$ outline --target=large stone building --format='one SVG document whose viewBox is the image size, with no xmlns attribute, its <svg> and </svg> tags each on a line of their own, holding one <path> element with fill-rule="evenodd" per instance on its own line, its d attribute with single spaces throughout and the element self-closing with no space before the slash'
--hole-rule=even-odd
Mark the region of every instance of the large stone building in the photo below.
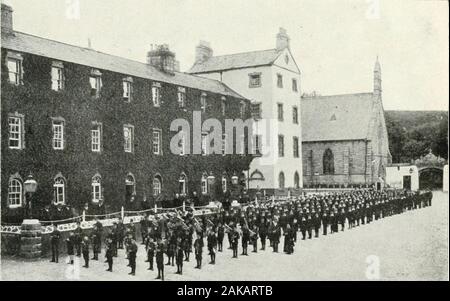
<svg viewBox="0 0 450 301">
<path fill-rule="evenodd" d="M 372 185 L 378 183 L 383 184 L 385 177 L 385 168 L 392 161 L 388 145 L 388 138 L 384 115 L 382 99 L 382 91 L 381 68 L 377 57 L 374 70 L 374 81 L 373 92 L 341 95 L 323 96 L 302 96 L 302 137 L 303 159 L 303 179 L 305 187 L 329 187 L 353 185 Z"/>
<path fill-rule="evenodd" d="M 276 47 L 272 49 L 218 56 L 213 56 L 213 51 L 208 42 L 201 42 L 196 49 L 196 60 L 189 73 L 220 81 L 252 101 L 253 127 L 255 153 L 262 154 L 253 160 L 247 175 L 249 189 L 262 189 L 266 193 L 286 193 L 287 188 L 297 189 L 302 187 L 302 174 L 301 143 L 300 70 L 290 50 L 289 37 L 284 29 L 281 28 L 276 37 Z"/>
<path fill-rule="evenodd" d="M 97 212 L 117 211 L 120 207 L 139 208 L 156 200 L 172 199 L 176 193 L 188 195 L 195 191 L 206 199 L 214 192 L 216 196 L 229 191 L 233 185 L 231 178 L 249 168 L 251 156 L 230 154 L 177 154 L 172 152 L 170 146 L 171 137 L 178 134 L 170 129 L 173 119 L 182 118 L 192 124 L 193 111 L 198 111 L 202 119 L 213 118 L 220 120 L 250 117 L 250 102 L 219 81 L 177 72 L 175 56 L 165 45 L 149 52 L 146 64 L 96 51 L 92 49 L 75 46 L 15 31 L 13 27 L 11 7 L 2 4 L 1 51 L 1 196 L 3 216 L 21 216 L 26 201 L 24 183 L 30 173 L 39 184 L 33 198 L 33 208 L 38 209 L 49 204 L 58 207 L 70 206 L 74 208 L 98 208 Z"/>
</svg>

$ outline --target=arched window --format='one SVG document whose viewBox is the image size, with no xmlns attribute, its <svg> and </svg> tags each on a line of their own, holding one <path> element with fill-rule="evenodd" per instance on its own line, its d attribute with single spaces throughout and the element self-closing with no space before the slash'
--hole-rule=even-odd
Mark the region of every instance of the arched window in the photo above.
<svg viewBox="0 0 450 301">
<path fill-rule="evenodd" d="M 201 193 L 203 194 L 207 194 L 208 192 L 208 186 L 207 173 L 203 173 L 201 180 Z"/>
<path fill-rule="evenodd" d="M 179 180 L 179 191 L 180 195 L 186 195 L 187 193 L 187 177 L 185 173 L 181 173 Z"/>
<path fill-rule="evenodd" d="M 227 191 L 227 185 L 228 181 L 227 174 L 225 173 L 223 173 L 221 181 L 222 187 L 222 191 L 225 192 Z"/>
<path fill-rule="evenodd" d="M 22 195 L 23 190 L 22 181 L 17 178 L 12 178 L 9 180 L 8 193 L 8 203 L 9 207 L 18 207 L 22 206 L 22 201 L 23 193 Z"/>
<path fill-rule="evenodd" d="M 265 179 L 262 173 L 262 172 L 257 169 L 251 173 L 250 178 L 251 182 L 253 180 L 257 180 L 264 181 Z"/>
<path fill-rule="evenodd" d="M 102 199 L 102 193 L 101 176 L 98 174 L 96 174 L 92 179 L 92 202 L 97 203 L 101 201 Z"/>
<path fill-rule="evenodd" d="M 126 200 L 128 201 L 130 200 L 132 196 L 136 194 L 136 187 L 135 178 L 133 174 L 132 173 L 128 173 L 125 179 L 126 196 Z"/>
<path fill-rule="evenodd" d="M 323 157 L 323 174 L 334 174 L 334 156 L 331 150 L 329 148 L 325 150 Z"/>
<path fill-rule="evenodd" d="M 162 179 L 160 175 L 156 175 L 153 180 L 153 185 L 152 183 L 153 189 L 153 195 L 156 196 L 160 195 L 162 190 Z"/>
<path fill-rule="evenodd" d="M 285 176 L 283 172 L 280 172 L 278 182 L 279 180 L 279 187 L 280 189 L 284 189 L 285 187 Z"/>
<path fill-rule="evenodd" d="M 297 190 L 300 186 L 300 180 L 298 172 L 296 171 L 294 174 L 294 186 Z"/>
<path fill-rule="evenodd" d="M 65 204 L 65 192 L 66 181 L 62 175 L 60 174 L 59 173 L 56 177 L 55 176 L 53 188 L 54 186 L 54 203 L 57 204 Z"/>
</svg>

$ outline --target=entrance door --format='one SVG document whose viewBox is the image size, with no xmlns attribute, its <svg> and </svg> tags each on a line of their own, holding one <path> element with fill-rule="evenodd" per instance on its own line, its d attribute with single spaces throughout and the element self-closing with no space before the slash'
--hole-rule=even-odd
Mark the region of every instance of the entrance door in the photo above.
<svg viewBox="0 0 450 301">
<path fill-rule="evenodd" d="M 403 176 L 403 188 L 407 190 L 411 190 L 411 176 Z"/>
</svg>

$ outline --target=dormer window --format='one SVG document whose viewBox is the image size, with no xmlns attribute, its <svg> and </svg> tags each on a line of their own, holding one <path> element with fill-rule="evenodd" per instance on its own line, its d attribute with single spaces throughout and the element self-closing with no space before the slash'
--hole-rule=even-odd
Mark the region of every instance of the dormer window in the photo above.
<svg viewBox="0 0 450 301">
<path fill-rule="evenodd" d="M 92 69 L 91 72 L 89 79 L 91 89 L 90 93 L 91 97 L 95 98 L 99 98 L 102 86 L 102 74 L 99 70 L 95 69 Z"/>
<path fill-rule="evenodd" d="M 64 86 L 64 67 L 62 62 L 54 62 L 52 63 L 51 72 L 51 78 L 52 82 L 51 86 L 52 90 L 57 91 L 59 91 L 63 90 Z"/>
<path fill-rule="evenodd" d="M 132 86 L 133 80 L 131 77 L 127 77 L 123 79 L 123 100 L 128 103 L 131 102 L 132 98 Z"/>
<path fill-rule="evenodd" d="M 14 85 L 22 85 L 23 83 L 23 71 L 22 66 L 23 58 L 21 54 L 10 52 L 8 52 L 6 60 L 7 60 L 7 66 L 8 70 L 9 82 Z"/>
</svg>

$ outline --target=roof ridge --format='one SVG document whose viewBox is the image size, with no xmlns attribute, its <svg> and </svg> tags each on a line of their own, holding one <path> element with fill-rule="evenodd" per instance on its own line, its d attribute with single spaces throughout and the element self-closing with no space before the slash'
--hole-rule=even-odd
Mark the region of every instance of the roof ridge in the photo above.
<svg viewBox="0 0 450 301">
<path fill-rule="evenodd" d="M 260 52 L 273 51 L 273 50 L 277 51 L 277 49 L 275 48 L 270 48 L 272 49 L 258 50 L 249 51 L 234 53 L 230 54 L 218 55 L 210 57 L 212 58 L 218 58 L 228 56 L 238 55 L 242 54 L 246 54 Z"/>
<path fill-rule="evenodd" d="M 325 95 L 321 95 L 309 96 L 311 95 L 302 96 L 302 99 L 309 99 L 322 98 L 339 97 L 349 96 L 362 95 L 373 95 L 373 92 L 361 92 L 357 93 L 345 93 L 341 94 Z"/>
</svg>

